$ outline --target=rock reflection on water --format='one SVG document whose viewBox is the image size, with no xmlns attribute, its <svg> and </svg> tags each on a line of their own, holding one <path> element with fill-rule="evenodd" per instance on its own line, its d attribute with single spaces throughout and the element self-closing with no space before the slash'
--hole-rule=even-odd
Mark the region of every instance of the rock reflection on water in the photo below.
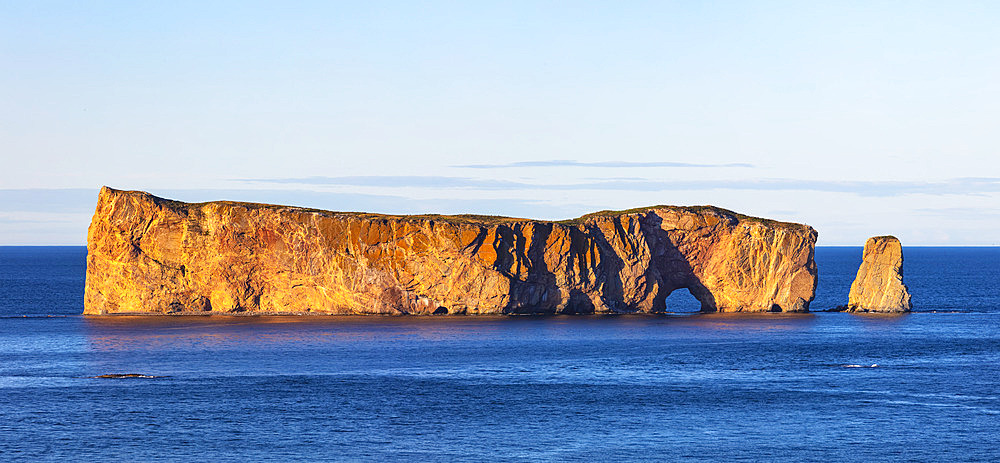
<svg viewBox="0 0 1000 463">
<path fill-rule="evenodd" d="M 811 314 L 720 314 L 651 315 L 463 316 L 433 317 L 345 316 L 217 316 L 205 317 L 127 316 L 85 317 L 84 325 L 90 348 L 96 350 L 195 349 L 236 347 L 293 345 L 299 347 L 342 343 L 377 342 L 381 343 L 412 342 L 478 341 L 484 343 L 494 340 L 541 340 L 654 337 L 694 331 L 791 331 L 807 329 L 815 322 L 815 316 Z"/>
<path fill-rule="evenodd" d="M 710 313 L 684 317 L 684 320 L 689 321 L 692 325 L 708 329 L 750 331 L 800 330 L 810 328 L 816 321 L 816 315 L 811 313 L 766 314 L 756 313 Z"/>
<path fill-rule="evenodd" d="M 477 317 L 476 324 L 451 320 L 432 320 L 425 317 L 294 316 L 271 316 L 249 317 L 240 316 L 184 317 L 171 317 L 113 316 L 113 317 L 87 317 L 87 333 L 92 347 L 96 349 L 155 349 L 163 347 L 178 348 L 190 347 L 195 349 L 258 346 L 276 346 L 285 344 L 303 347 L 313 344 L 346 343 L 373 341 L 386 342 L 408 340 L 415 341 L 420 340 L 429 341 L 489 336 L 492 320 Z"/>
<path fill-rule="evenodd" d="M 738 356 L 729 345 L 750 345 L 753 350 L 767 350 L 776 337 L 809 335 L 816 317 L 802 314 L 692 314 L 684 315 L 386 317 L 373 316 L 237 317 L 87 317 L 87 335 L 92 351 L 105 357 L 92 368 L 100 371 L 137 371 L 174 378 L 291 375 L 390 378 L 512 384 L 548 384 L 581 383 L 649 385 L 664 381 L 685 383 L 709 379 L 732 381 L 770 374 L 771 365 L 742 365 L 738 368 L 706 368 L 690 362 L 699 349 L 708 349 L 712 356 Z"/>
</svg>

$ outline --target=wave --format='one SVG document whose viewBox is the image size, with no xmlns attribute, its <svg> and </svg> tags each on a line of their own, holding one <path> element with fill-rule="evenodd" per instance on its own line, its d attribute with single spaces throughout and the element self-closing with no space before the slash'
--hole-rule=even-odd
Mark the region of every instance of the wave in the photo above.
<svg viewBox="0 0 1000 463">
<path fill-rule="evenodd" d="M 118 379 L 133 378 L 146 379 L 159 378 L 163 378 L 166 376 L 160 376 L 143 374 L 133 373 L 117 373 L 115 374 L 103 374 L 91 377 L 97 379 Z"/>
</svg>

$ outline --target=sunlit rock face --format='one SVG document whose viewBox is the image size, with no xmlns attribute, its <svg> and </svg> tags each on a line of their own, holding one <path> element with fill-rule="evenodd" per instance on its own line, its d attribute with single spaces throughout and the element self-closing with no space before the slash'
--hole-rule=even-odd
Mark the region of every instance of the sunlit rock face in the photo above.
<svg viewBox="0 0 1000 463">
<path fill-rule="evenodd" d="M 911 310 L 911 297 L 903 281 L 903 256 L 900 242 L 896 237 L 890 236 L 871 237 L 865 243 L 862 261 L 855 279 L 851 287 L 847 309 L 853 312 L 906 312 Z"/>
<path fill-rule="evenodd" d="M 306 313 L 341 314 L 445 314 L 618 313 L 665 311 L 664 298 L 677 288 L 686 288 L 701 302 L 703 311 L 806 312 L 815 292 L 817 278 L 814 250 L 817 233 L 809 226 L 748 217 L 718 208 L 658 206 L 619 212 L 601 212 L 562 222 L 479 216 L 400 216 L 322 211 L 293 207 L 231 202 L 185 203 L 159 198 L 143 192 L 114 190 L 104 187 L 88 232 L 88 257 L 85 314 Z"/>
</svg>

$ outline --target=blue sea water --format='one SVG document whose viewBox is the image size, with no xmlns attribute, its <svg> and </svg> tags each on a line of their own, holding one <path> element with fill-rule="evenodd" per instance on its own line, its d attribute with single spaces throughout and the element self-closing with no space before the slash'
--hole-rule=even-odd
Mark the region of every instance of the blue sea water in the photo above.
<svg viewBox="0 0 1000 463">
<path fill-rule="evenodd" d="M 689 296 L 668 299 L 673 314 L 658 316 L 456 317 L 229 317 L 195 318 L 81 317 L 86 251 L 83 247 L 0 248 L 0 460 L 273 461 L 615 461 L 998 461 L 1000 450 L 1000 248 L 907 248 L 905 269 L 916 312 L 905 316 L 863 316 L 841 313 L 742 315 L 682 313 L 697 307 Z M 814 311 L 843 304 L 860 260 L 861 248 L 817 248 L 820 278 Z M 138 372 L 148 378 L 101 379 L 95 375 Z"/>
</svg>

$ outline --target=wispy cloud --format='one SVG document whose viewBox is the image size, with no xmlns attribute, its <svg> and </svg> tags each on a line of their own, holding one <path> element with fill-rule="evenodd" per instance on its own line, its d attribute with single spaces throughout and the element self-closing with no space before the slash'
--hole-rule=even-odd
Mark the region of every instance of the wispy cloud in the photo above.
<svg viewBox="0 0 1000 463">
<path fill-rule="evenodd" d="M 254 182 L 305 185 L 327 185 L 385 187 L 403 187 L 481 190 L 553 190 L 562 191 L 587 190 L 632 191 L 727 190 L 762 191 L 806 191 L 848 193 L 864 196 L 896 196 L 916 194 L 939 195 L 974 195 L 1000 192 L 1000 178 L 959 178 L 932 182 L 914 181 L 834 181 L 791 179 L 703 180 L 682 180 L 676 181 L 639 178 L 627 178 L 560 184 L 532 183 L 527 182 L 443 176 L 347 176 L 343 177 L 311 177 L 249 180 Z"/>
<path fill-rule="evenodd" d="M 640 162 L 618 161 L 586 162 L 571 160 L 544 160 L 542 161 L 524 161 L 508 163 L 486 164 L 476 164 L 454 165 L 450 167 L 458 168 L 481 169 L 525 168 L 536 167 L 582 167 L 605 168 L 651 168 L 656 167 L 679 168 L 751 168 L 755 166 L 748 163 L 706 164 L 679 162 Z"/>
<path fill-rule="evenodd" d="M 28 218 L 10 217 L 0 216 L 0 225 L 11 224 L 42 224 L 65 223 L 72 223 L 72 219 L 65 217 L 52 217 L 44 219 L 38 218 Z"/>
<path fill-rule="evenodd" d="M 405 196 L 389 194 L 334 193 L 313 191 L 306 189 L 179 189 L 167 190 L 151 189 L 149 193 L 167 198 L 191 202 L 226 200 L 281 204 L 336 211 L 359 211 L 395 214 L 421 214 L 430 213 L 453 214 L 467 213 L 553 219 L 576 217 L 593 210 L 582 204 L 552 204 L 547 202 L 506 198 L 482 199 L 449 197 L 433 199 L 418 199 Z M 96 204 L 99 189 L 64 190 L 30 189 L 0 189 L 0 245 L 33 245 L 82 244 L 86 242 L 87 229 Z M 110 185 L 119 188 L 132 188 L 128 185 Z"/>
<path fill-rule="evenodd" d="M 58 213 L 67 212 L 77 212 L 94 211 L 99 188 L 93 189 L 0 189 L 0 212 L 37 212 L 41 211 Z"/>
<path fill-rule="evenodd" d="M 784 191 L 809 191 L 839 193 L 849 193 L 865 196 L 885 197 L 917 194 L 938 195 L 973 195 L 1000 192 L 1000 178 L 957 178 L 940 181 L 837 181 L 794 179 L 703 180 L 679 181 L 674 182 L 642 179 L 596 182 L 588 187 L 599 189 L 641 191 L 708 190 Z"/>
<path fill-rule="evenodd" d="M 315 177 L 263 179 L 251 179 L 247 181 L 281 184 L 316 185 L 329 185 L 386 187 L 449 188 L 464 188 L 484 190 L 504 190 L 523 189 L 527 184 L 520 182 L 447 176 L 352 176 L 326 177 L 315 176 Z"/>
<path fill-rule="evenodd" d="M 956 207 L 941 207 L 939 208 L 922 208 L 912 209 L 915 213 L 928 216 L 969 219 L 994 219 L 1000 216 L 1000 209 L 992 208 Z"/>
<path fill-rule="evenodd" d="M 496 192 L 484 200 L 460 193 L 482 187 L 484 180 L 462 177 L 387 176 L 383 177 L 331 177 L 304 179 L 272 179 L 264 182 L 259 189 L 194 189 L 148 190 L 158 196 L 192 202 L 230 200 L 292 205 L 338 211 L 364 211 L 397 214 L 438 213 L 448 214 L 471 213 L 552 219 L 576 217 L 599 208 L 623 208 L 636 206 L 602 199 L 614 197 L 601 190 L 663 191 L 727 189 L 731 190 L 814 191 L 889 196 L 913 194 L 944 195 L 988 195 L 1000 192 L 1000 178 L 964 178 L 931 182 L 847 182 L 776 179 L 733 181 L 694 181 L 676 182 L 629 178 L 562 185 L 551 185 L 509 181 L 486 183 Z M 85 242 L 87 227 L 97 199 L 98 188 L 66 190 L 28 189 L 24 190 L 0 189 L 0 245 L 21 244 L 81 244 Z M 934 236 L 919 238 L 924 229 L 944 229 L 966 234 L 951 243 L 996 244 L 983 230 L 990 230 L 1000 213 L 988 197 L 977 200 L 977 204 L 988 203 L 988 208 L 971 207 L 971 198 L 956 197 L 948 201 L 958 207 L 930 207 L 910 210 L 906 215 L 918 218 L 919 225 L 912 229 L 915 241 L 930 244 L 943 240 Z M 824 244 L 853 243 L 870 233 L 871 223 L 865 222 L 851 223 L 852 217 L 835 216 L 812 224 L 829 236 L 841 236 Z M 400 193 L 398 189 L 378 188 L 355 191 L 355 186 L 343 192 L 320 191 L 318 187 L 310 187 L 309 180 L 324 185 L 365 185 L 442 187 L 437 191 L 428 191 L 424 199 Z M 592 193 L 564 195 L 537 194 L 528 196 L 539 199 L 566 196 L 578 198 L 581 204 L 518 198 L 506 191 L 588 190 Z M 775 209 L 755 211 L 766 216 L 797 220 L 799 213 Z M 982 220 L 984 225 L 963 231 L 955 225 L 955 218 L 968 223 Z M 871 203 L 863 199 L 840 198 L 860 204 Z M 288 184 L 279 189 L 264 187 L 276 183 Z M 844 239 L 853 233 L 863 237 Z M 129 189 L 133 185 L 110 185 Z"/>
<path fill-rule="evenodd" d="M 475 213 L 508 215 L 517 214 L 533 214 L 542 217 L 567 218 L 571 214 L 589 212 L 584 205 L 576 204 L 555 205 L 542 201 L 507 198 L 479 199 L 447 196 L 439 198 L 422 199 L 391 193 L 350 193 L 315 191 L 307 188 L 295 189 L 263 189 L 146 189 L 150 193 L 160 197 L 189 202 L 225 200 L 290 205 L 335 211 L 358 211 L 402 214 L 444 213 L 448 214 Z M 0 189 L 0 224 L 51 223 L 55 221 L 83 218 L 89 221 L 97 202 L 99 189 Z M 382 185 L 398 185 L 398 181 L 389 178 Z M 111 185 L 112 187 L 129 189 L 129 185 Z"/>
</svg>

